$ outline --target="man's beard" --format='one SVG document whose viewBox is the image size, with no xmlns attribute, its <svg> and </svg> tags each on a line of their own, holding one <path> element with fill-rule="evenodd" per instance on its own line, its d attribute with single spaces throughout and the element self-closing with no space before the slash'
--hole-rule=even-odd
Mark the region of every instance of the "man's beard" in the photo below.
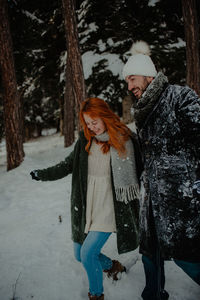
<svg viewBox="0 0 200 300">
<path fill-rule="evenodd" d="M 139 99 L 138 100 L 132 91 L 128 91 L 129 94 L 131 98 L 132 103 L 136 103 Z"/>
</svg>

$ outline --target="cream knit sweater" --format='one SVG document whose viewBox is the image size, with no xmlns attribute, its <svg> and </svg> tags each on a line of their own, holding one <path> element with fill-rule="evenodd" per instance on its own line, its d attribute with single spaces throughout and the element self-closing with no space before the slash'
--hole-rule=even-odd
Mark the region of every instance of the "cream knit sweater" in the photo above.
<svg viewBox="0 0 200 300">
<path fill-rule="evenodd" d="M 110 158 L 110 152 L 103 154 L 101 150 L 101 146 L 94 141 L 93 141 L 90 149 L 90 153 L 88 157 L 88 174 L 87 197 L 86 219 L 85 234 L 90 231 L 112 232 L 116 231 L 116 227 L 114 209 L 112 188 L 111 181 Z"/>
</svg>

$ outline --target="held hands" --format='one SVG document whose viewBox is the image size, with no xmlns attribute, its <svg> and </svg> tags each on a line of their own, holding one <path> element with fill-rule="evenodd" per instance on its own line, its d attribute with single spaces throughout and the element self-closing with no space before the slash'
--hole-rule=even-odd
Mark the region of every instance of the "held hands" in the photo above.
<svg viewBox="0 0 200 300">
<path fill-rule="evenodd" d="M 38 176 L 38 171 L 36 170 L 34 170 L 30 172 L 30 176 L 31 175 L 33 180 L 35 180 L 39 181 L 40 179 Z"/>
<path fill-rule="evenodd" d="M 198 180 L 194 182 L 193 186 L 193 190 L 194 194 L 198 196 L 199 198 L 200 196 L 200 180 Z"/>
</svg>

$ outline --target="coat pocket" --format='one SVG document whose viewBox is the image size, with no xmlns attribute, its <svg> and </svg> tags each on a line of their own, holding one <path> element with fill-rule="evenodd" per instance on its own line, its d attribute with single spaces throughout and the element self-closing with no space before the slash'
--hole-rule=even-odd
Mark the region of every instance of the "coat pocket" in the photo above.
<svg viewBox="0 0 200 300">
<path fill-rule="evenodd" d="M 163 195 L 169 199 L 170 200 L 180 198 L 187 195 L 189 196 L 191 192 L 190 188 L 191 184 L 189 179 L 187 166 L 185 162 L 179 158 L 175 156 L 164 156 L 166 157 L 161 157 L 154 165 L 155 169 L 154 169 L 158 194 Z"/>
</svg>

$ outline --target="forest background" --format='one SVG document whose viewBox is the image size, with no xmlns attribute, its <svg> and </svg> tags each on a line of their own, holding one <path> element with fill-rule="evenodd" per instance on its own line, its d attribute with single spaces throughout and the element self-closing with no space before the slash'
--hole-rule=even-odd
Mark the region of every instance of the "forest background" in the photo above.
<svg viewBox="0 0 200 300">
<path fill-rule="evenodd" d="M 82 60 L 86 95 L 100 97 L 107 101 L 118 115 L 122 116 L 122 103 L 127 93 L 127 86 L 121 75 L 123 65 L 130 54 L 129 50 L 133 42 L 139 40 L 144 40 L 151 46 L 152 58 L 158 70 L 162 70 L 168 77 L 170 82 L 182 85 L 186 84 L 186 44 L 183 14 L 183 6 L 184 0 L 107 0 L 103 1 L 95 0 L 75 0 L 74 7 L 76 16 L 79 48 Z M 8 13 L 17 85 L 22 113 L 22 120 L 23 142 L 42 135 L 43 129 L 54 128 L 63 133 L 64 114 L 72 113 L 64 108 L 64 98 L 66 91 L 66 79 L 68 74 L 66 33 L 67 29 L 64 23 L 65 15 L 63 4 L 71 1 L 59 0 L 50 1 L 46 0 L 8 0 Z M 0 79 L 0 140 L 5 137 L 4 107 L 3 102 L 4 95 L 2 81 Z M 200 21 L 200 1 L 190 0 L 188 4 L 195 3 L 196 15 L 199 27 Z M 74 108 L 75 124 L 72 126 L 77 127 L 77 112 Z"/>
</svg>

